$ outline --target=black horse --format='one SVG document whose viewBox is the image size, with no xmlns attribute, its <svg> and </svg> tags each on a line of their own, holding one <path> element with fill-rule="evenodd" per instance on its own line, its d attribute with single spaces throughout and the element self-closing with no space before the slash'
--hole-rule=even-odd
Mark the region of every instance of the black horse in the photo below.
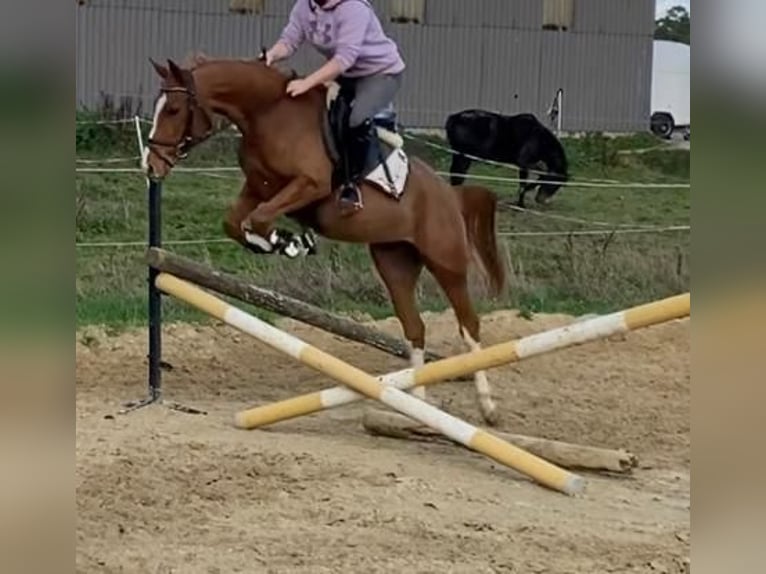
<svg viewBox="0 0 766 574">
<path fill-rule="evenodd" d="M 450 115 L 446 123 L 447 136 L 450 146 L 454 151 L 450 172 L 452 185 L 462 185 L 472 162 L 471 156 L 493 161 L 513 164 L 519 167 L 521 181 L 517 206 L 524 207 L 524 195 L 539 185 L 536 201 L 541 204 L 546 204 L 568 178 L 568 164 L 563 146 L 552 132 L 548 129 L 532 114 L 525 113 L 508 117 L 491 111 L 475 110 L 466 110 Z M 529 179 L 530 170 L 544 172 L 538 179 Z"/>
</svg>

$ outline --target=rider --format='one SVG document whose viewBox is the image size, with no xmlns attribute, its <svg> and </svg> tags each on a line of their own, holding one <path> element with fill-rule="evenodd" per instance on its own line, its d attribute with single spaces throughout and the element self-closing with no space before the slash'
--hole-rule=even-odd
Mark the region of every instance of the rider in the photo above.
<svg viewBox="0 0 766 574">
<path fill-rule="evenodd" d="M 307 77 L 290 81 L 286 92 L 294 98 L 319 85 L 335 81 L 355 95 L 344 136 L 343 186 L 340 199 L 354 210 L 361 208 L 361 194 L 359 185 L 369 148 L 372 118 L 392 103 L 400 87 L 405 66 L 396 44 L 384 32 L 381 24 L 369 0 L 297 0 L 279 40 L 265 55 L 267 65 L 290 57 L 304 41 L 308 42 L 329 61 Z"/>
</svg>

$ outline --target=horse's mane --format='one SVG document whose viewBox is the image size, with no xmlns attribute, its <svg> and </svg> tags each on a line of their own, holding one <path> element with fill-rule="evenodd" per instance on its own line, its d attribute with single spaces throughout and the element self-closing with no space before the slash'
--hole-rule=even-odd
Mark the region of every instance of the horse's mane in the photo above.
<svg viewBox="0 0 766 574">
<path fill-rule="evenodd" d="M 288 68 L 284 70 L 274 67 L 267 67 L 263 61 L 259 58 L 211 58 L 201 52 L 193 52 L 185 57 L 182 67 L 191 71 L 211 65 L 226 63 L 240 63 L 256 67 L 262 67 L 272 73 L 278 74 L 280 78 L 286 81 L 290 81 L 301 77 L 293 68 Z"/>
</svg>

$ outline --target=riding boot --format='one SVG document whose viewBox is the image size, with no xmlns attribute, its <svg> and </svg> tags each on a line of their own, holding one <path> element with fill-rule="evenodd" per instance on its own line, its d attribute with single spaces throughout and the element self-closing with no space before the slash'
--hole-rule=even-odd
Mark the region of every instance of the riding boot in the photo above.
<svg viewBox="0 0 766 574">
<path fill-rule="evenodd" d="M 369 152 L 372 122 L 368 121 L 355 128 L 348 128 L 344 142 L 344 155 L 343 184 L 341 188 L 339 200 L 342 208 L 347 216 L 363 208 L 361 189 L 360 185 L 363 178 Z"/>
</svg>

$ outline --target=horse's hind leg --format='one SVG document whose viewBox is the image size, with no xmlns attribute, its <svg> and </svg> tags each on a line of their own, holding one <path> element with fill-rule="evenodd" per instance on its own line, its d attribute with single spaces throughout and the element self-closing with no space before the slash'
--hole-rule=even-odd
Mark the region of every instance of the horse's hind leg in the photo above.
<svg viewBox="0 0 766 574">
<path fill-rule="evenodd" d="M 469 296 L 467 282 L 467 272 L 460 272 L 448 270 L 427 262 L 428 267 L 444 291 L 452 306 L 459 324 L 460 334 L 470 351 L 480 350 L 480 322 Z M 496 425 L 498 417 L 486 371 L 479 371 L 474 374 L 475 384 L 480 411 L 485 421 L 491 425 Z"/>
<path fill-rule="evenodd" d="M 417 309 L 416 296 L 416 285 L 423 267 L 423 262 L 420 255 L 414 247 L 406 243 L 370 245 L 371 255 L 376 268 L 388 292 L 405 336 L 411 346 L 411 365 L 416 368 L 424 365 L 425 326 Z M 420 398 L 425 400 L 426 395 L 424 387 L 418 387 L 411 392 Z"/>
<path fill-rule="evenodd" d="M 465 179 L 465 175 L 468 171 L 473 161 L 468 157 L 462 154 L 453 154 L 453 156 L 450 171 L 451 178 L 450 179 L 451 185 L 455 186 L 464 184 Z"/>
</svg>

